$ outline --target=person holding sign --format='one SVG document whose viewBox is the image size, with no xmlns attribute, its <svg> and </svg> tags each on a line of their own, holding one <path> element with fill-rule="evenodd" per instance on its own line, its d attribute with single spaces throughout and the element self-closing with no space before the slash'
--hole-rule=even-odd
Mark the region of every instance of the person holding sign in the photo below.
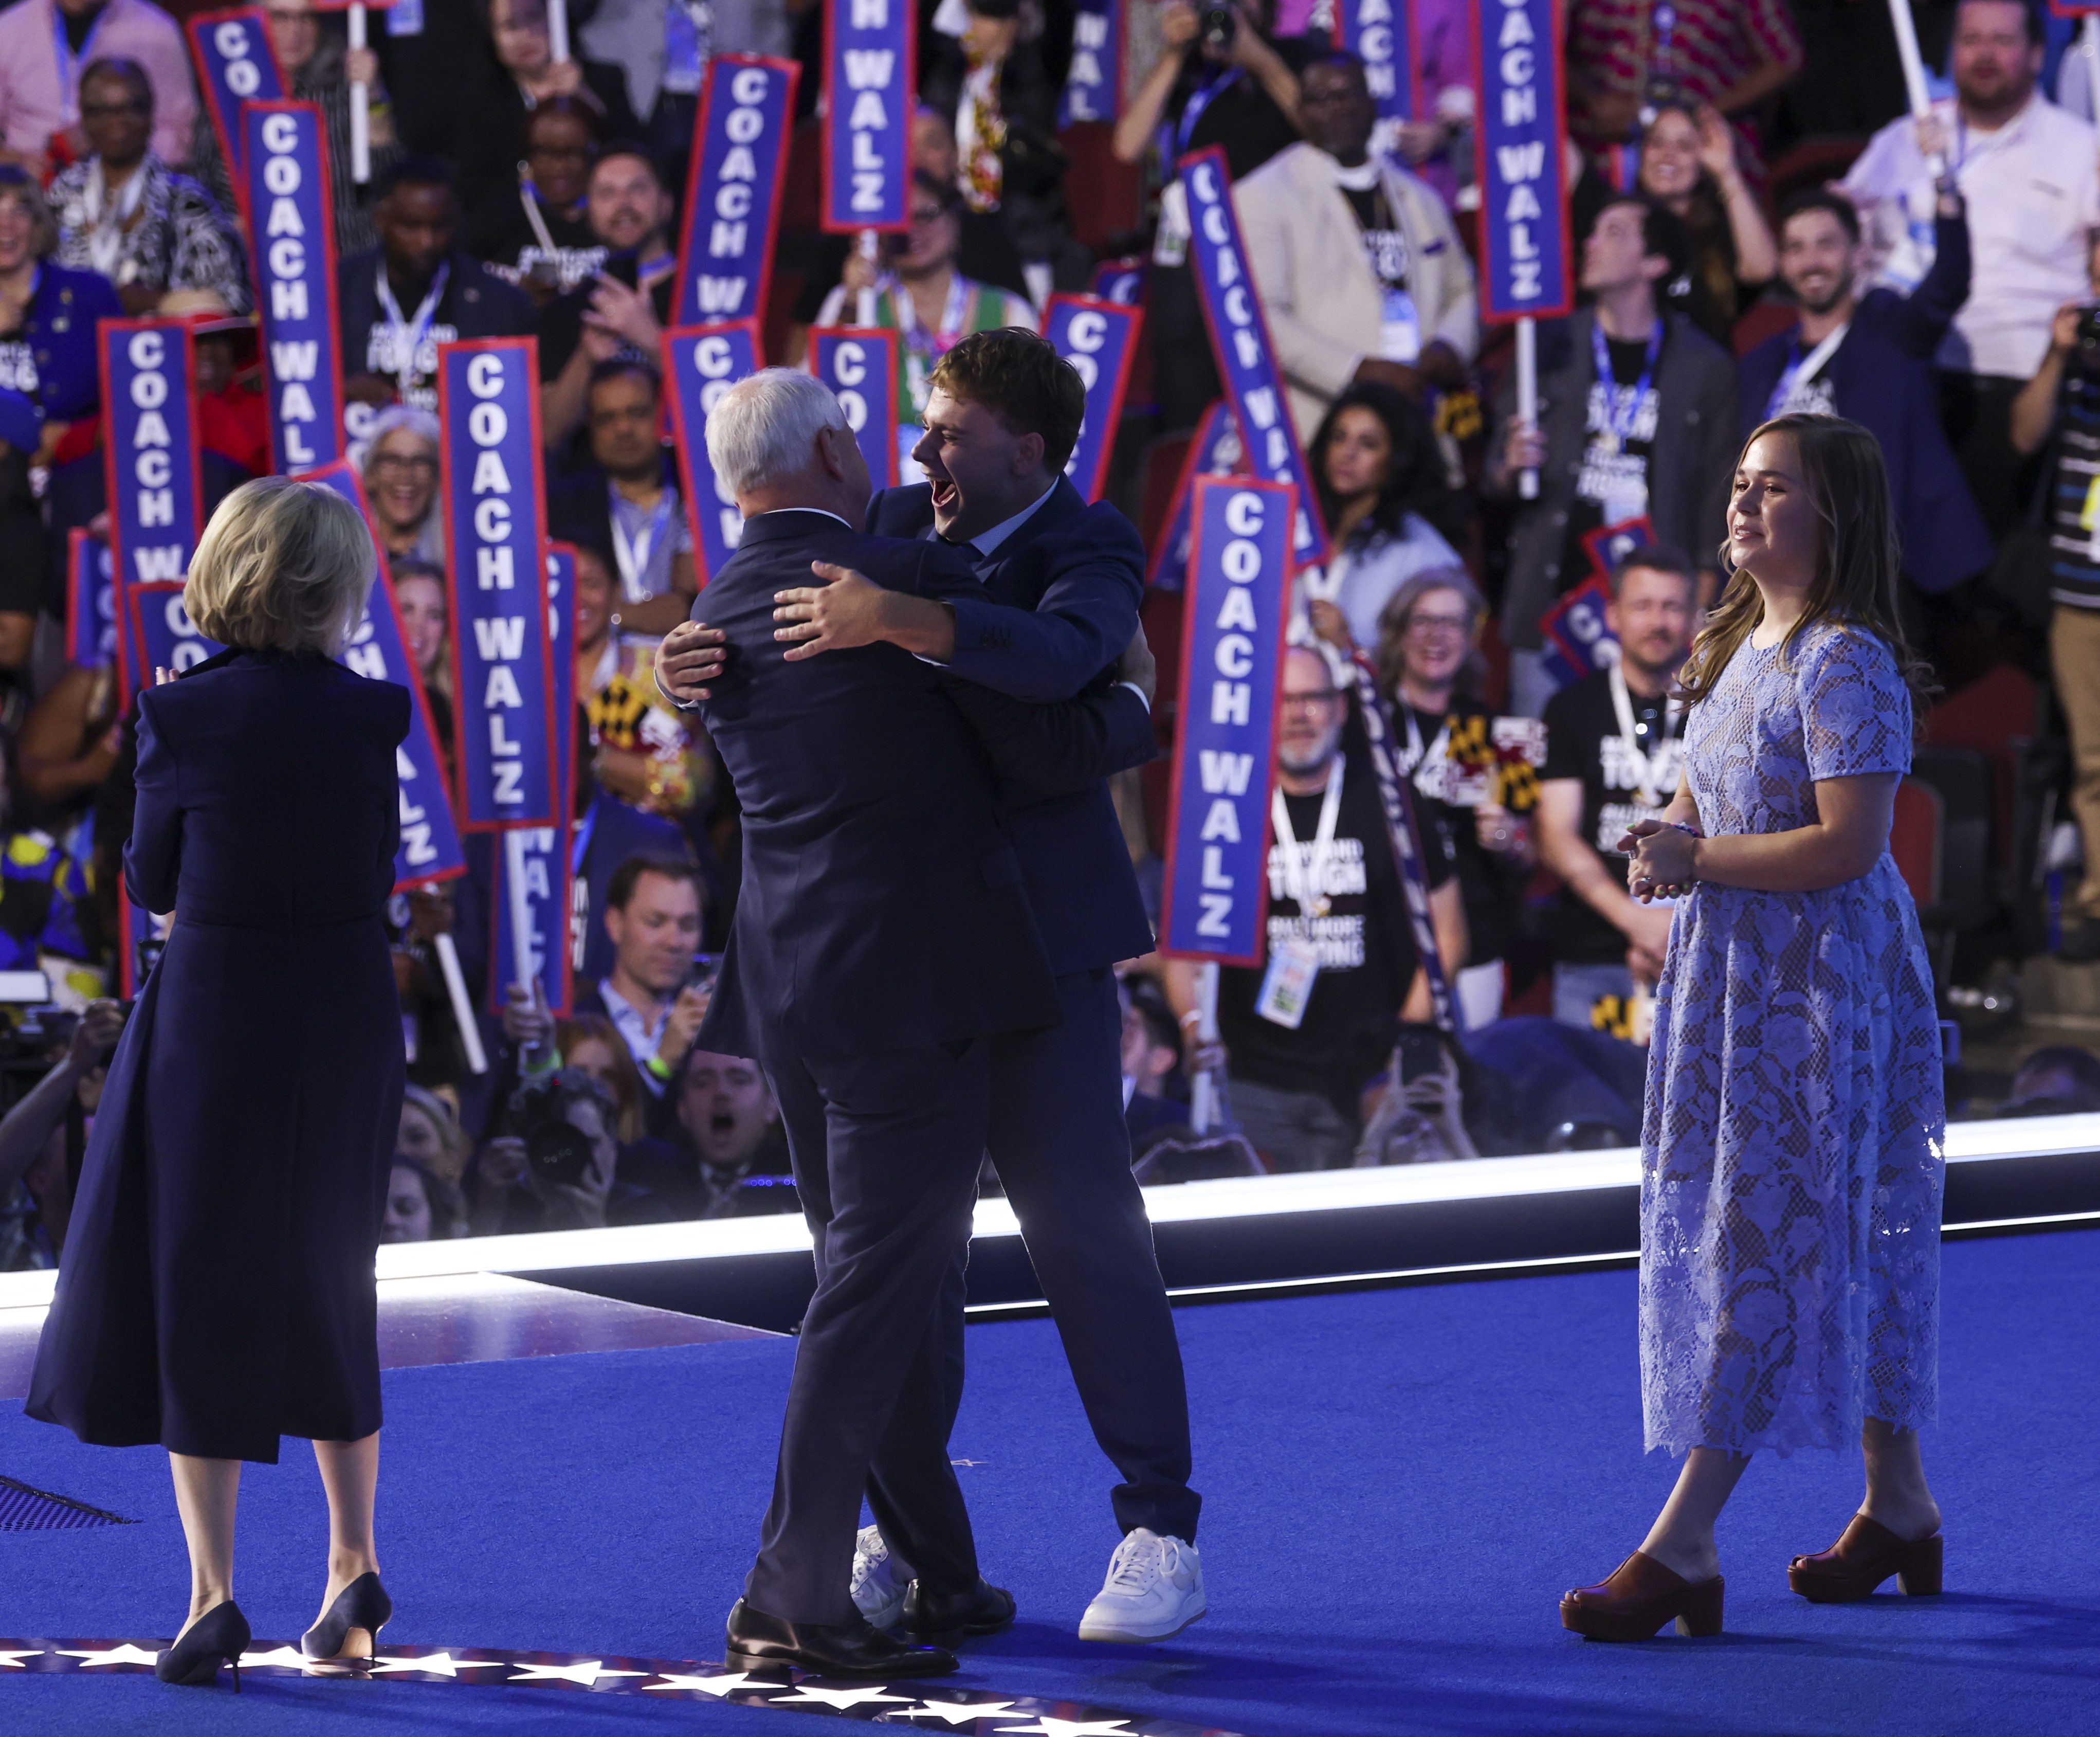
<svg viewBox="0 0 2100 1737">
<path fill-rule="evenodd" d="M 1911 765 L 1916 706 L 1930 690 L 1898 622 L 1895 527 L 1877 445 L 1868 430 L 1832 417 L 1786 415 L 1754 431 L 1735 474 L 1727 546 L 1732 577 L 1679 679 L 1687 704 L 1684 770 L 1665 811 L 1626 833 L 1635 898 L 1679 897 L 1656 1009 L 1642 1142 L 1640 1349 L 1646 1447 L 1684 1456 L 1677 1484 L 1642 1545 L 1609 1578 L 1561 1600 L 1564 1626 L 1597 1640 L 1647 1640 L 1674 1619 L 1690 1635 L 1721 1633 L 1723 1593 L 1714 1524 L 1754 1452 L 1862 1445 L 1865 1499 L 1833 1547 L 1792 1558 L 1789 1585 L 1814 1603 L 1861 1601 L 1892 1576 L 1912 1596 L 1941 1591 L 1940 1513 L 1923 1473 L 1917 1430 L 1937 1415 L 1937 1333 L 1945 1118 L 1934 979 L 1911 895 L 1888 850 L 1897 787 Z"/>
<path fill-rule="evenodd" d="M 271 477 L 243 484 L 221 506 L 196 549 L 183 597 L 191 620 L 230 649 L 142 692 L 139 703 L 136 816 L 124 864 L 130 895 L 150 911 L 182 910 L 120 1040 L 85 1161 L 55 1300 L 40 1344 L 29 1412 L 96 1444 L 168 1448 L 193 1573 L 189 1622 L 157 1666 L 163 1681 L 209 1685 L 251 1638 L 232 1593 L 235 1508 L 243 1460 L 276 1464 L 284 1434 L 311 1437 L 329 1503 L 329 1575 L 320 1619 L 302 1642 L 309 1658 L 367 1658 L 391 1607 L 377 1576 L 372 1520 L 382 1413 L 373 1269 L 404 1083 L 400 1013 L 385 925 L 400 822 L 396 754 L 410 727 L 408 691 L 359 677 L 333 661 L 359 623 L 375 577 L 375 551 L 361 514 L 329 486 Z"/>
<path fill-rule="evenodd" d="M 1541 619 L 1556 597 L 1581 581 L 1590 567 L 1582 538 L 1596 529 L 1647 518 L 1657 541 L 1696 551 L 1713 550 L 1721 541 L 1736 414 L 1733 361 L 1683 316 L 1659 310 L 1657 289 L 1684 271 L 1690 244 L 1682 222 L 1645 196 L 1626 196 L 1605 206 L 1583 246 L 1581 284 L 1596 303 L 1540 337 L 1540 427 L 1515 418 L 1514 382 L 1506 382 L 1497 404 L 1505 431 L 1491 454 L 1485 482 L 1490 493 L 1514 496 L 1520 471 L 1539 471 L 1539 497 L 1520 506 L 1512 533 L 1502 627 L 1511 649 L 1511 709 L 1524 716 L 1540 716 L 1551 687 L 1540 661 Z"/>
<path fill-rule="evenodd" d="M 680 705 L 698 705 L 743 807 L 744 861 L 735 926 L 697 1047 L 761 1060 L 787 1129 L 798 1191 L 816 1240 L 818 1288 L 802 1324 L 765 1542 L 728 1626 L 730 1668 L 801 1668 L 885 1679 L 954 1670 L 948 1642 L 1008 1627 L 1014 1602 L 983 1580 L 946 1446 L 955 1405 L 952 1320 L 943 1306 L 968 1244 L 978 1170 L 993 1123 L 994 1056 L 1002 1038 L 1055 1026 L 1065 1011 L 986 762 L 1010 785 L 1046 794 L 1096 786 L 1132 708 L 1120 693 L 1038 707 L 1005 699 L 887 644 L 814 656 L 775 620 L 779 596 L 811 572 L 863 572 L 907 593 L 960 596 L 978 588 L 966 557 L 935 541 L 871 538 L 849 528 L 867 511 L 870 474 L 842 406 L 810 375 L 772 368 L 742 379 L 717 401 L 706 425 L 710 462 L 745 519 L 737 550 L 704 594 L 712 626 L 678 629 L 659 648 L 658 682 Z M 886 1536 L 918 1571 L 902 1614 L 911 1628 L 944 1644 L 908 1647 L 868 1624 L 849 1585 L 864 1492 Z M 1118 1024 L 1111 997 L 1107 1033 L 1113 1070 Z"/>
</svg>

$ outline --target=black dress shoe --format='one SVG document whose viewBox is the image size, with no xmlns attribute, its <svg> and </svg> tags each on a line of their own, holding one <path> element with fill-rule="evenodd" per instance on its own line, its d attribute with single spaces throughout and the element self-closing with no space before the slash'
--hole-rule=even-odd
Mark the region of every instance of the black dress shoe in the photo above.
<svg viewBox="0 0 2100 1737">
<path fill-rule="evenodd" d="M 906 1631 L 935 1646 L 951 1648 L 964 1640 L 999 1633 L 1011 1626 L 1016 1617 L 1016 1603 L 1010 1592 L 993 1586 L 981 1577 L 973 1589 L 946 1594 L 929 1589 L 923 1580 L 914 1580 L 906 1592 L 902 1621 Z"/>
<path fill-rule="evenodd" d="M 859 1619 L 850 1624 L 821 1624 L 792 1622 L 764 1612 L 740 1599 L 731 1611 L 727 1626 L 727 1662 L 731 1671 L 756 1672 L 793 1666 L 827 1676 L 890 1679 L 950 1673 L 960 1668 L 955 1656 L 942 1647 L 915 1646 L 893 1638 Z"/>
</svg>

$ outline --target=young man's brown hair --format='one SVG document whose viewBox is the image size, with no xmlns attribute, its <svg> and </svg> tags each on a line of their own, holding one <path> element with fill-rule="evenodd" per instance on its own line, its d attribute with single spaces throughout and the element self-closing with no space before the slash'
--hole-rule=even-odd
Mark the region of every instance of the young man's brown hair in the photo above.
<svg viewBox="0 0 2100 1737">
<path fill-rule="evenodd" d="M 1085 388 L 1078 373 L 1046 339 L 1019 327 L 969 334 L 956 343 L 938 362 L 929 379 L 929 389 L 942 389 L 953 397 L 984 405 L 1012 434 L 1039 433 L 1044 444 L 1044 467 L 1054 475 L 1063 471 L 1079 437 L 1085 411 Z"/>
</svg>

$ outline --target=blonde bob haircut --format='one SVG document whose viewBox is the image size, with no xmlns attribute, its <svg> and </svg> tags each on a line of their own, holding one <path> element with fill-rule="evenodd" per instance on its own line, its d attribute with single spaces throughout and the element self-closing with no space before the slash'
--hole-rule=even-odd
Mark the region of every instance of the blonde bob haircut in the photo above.
<svg viewBox="0 0 2100 1737">
<path fill-rule="evenodd" d="M 355 506 L 326 485 L 268 475 L 244 484 L 227 496 L 208 524 L 192 562 L 182 600 L 190 619 L 203 634 L 232 648 L 338 656 L 361 619 L 375 578 L 377 556 L 368 529 Z"/>
</svg>

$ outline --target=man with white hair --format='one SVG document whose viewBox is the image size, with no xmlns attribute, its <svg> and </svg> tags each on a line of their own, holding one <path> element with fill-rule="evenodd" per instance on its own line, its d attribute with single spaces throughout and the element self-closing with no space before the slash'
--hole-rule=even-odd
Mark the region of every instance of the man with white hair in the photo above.
<svg viewBox="0 0 2100 1737">
<path fill-rule="evenodd" d="M 697 1047 L 761 1060 L 780 1109 L 815 1250 L 818 1287 L 803 1323 L 765 1541 L 727 1631 L 730 1666 L 895 1678 L 955 1669 L 946 1647 L 908 1646 L 870 1626 L 854 1603 L 849 1580 L 863 1489 L 887 1535 L 913 1563 L 942 1636 L 988 1633 L 1012 1620 L 1012 1598 L 983 1581 L 947 1449 L 948 1346 L 936 1304 L 965 1252 L 989 1121 L 991 1037 L 1056 1023 L 1057 993 L 1012 846 L 997 820 L 994 777 L 1047 792 L 1083 785 L 1119 753 L 1121 704 L 1108 695 L 1035 707 L 977 688 L 889 643 L 801 658 L 774 636 L 775 594 L 819 574 L 856 571 L 879 584 L 925 595 L 973 586 L 966 557 L 936 542 L 876 538 L 855 532 L 871 491 L 866 464 L 837 400 L 809 375 L 774 368 L 739 382 L 708 418 L 709 459 L 746 519 L 738 551 L 707 588 L 708 630 L 729 651 L 700 704 L 743 811 L 743 887 L 717 990 Z M 699 691 L 692 672 L 713 662 L 691 626 L 668 638 L 658 656 L 659 683 L 681 704 Z M 869 1483 L 878 1440 L 885 1471 Z"/>
</svg>

